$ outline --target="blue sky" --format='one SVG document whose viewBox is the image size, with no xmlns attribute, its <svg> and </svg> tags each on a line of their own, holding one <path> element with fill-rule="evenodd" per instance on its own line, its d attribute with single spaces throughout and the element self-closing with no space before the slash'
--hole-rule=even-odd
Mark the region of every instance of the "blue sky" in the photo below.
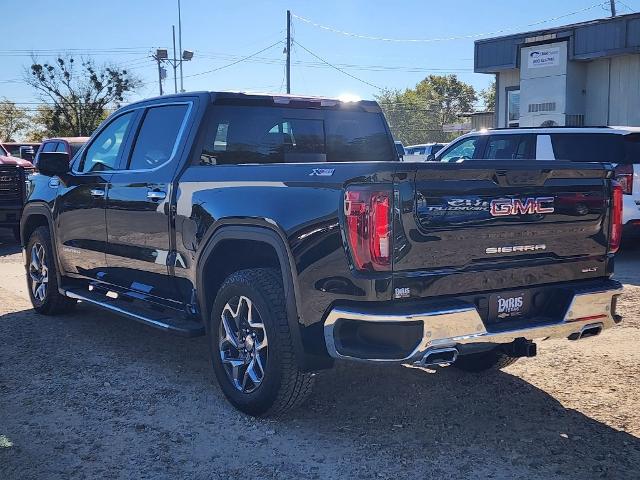
<svg viewBox="0 0 640 480">
<path fill-rule="evenodd" d="M 430 0 L 397 0 L 247 1 L 182 0 L 183 48 L 196 52 L 193 61 L 184 65 L 185 76 L 197 74 L 225 65 L 285 38 L 285 13 L 288 8 L 296 15 L 336 29 L 376 37 L 427 39 L 458 37 L 497 32 L 494 36 L 566 24 L 608 16 L 603 4 L 590 8 L 599 0 L 485 0 L 434 1 Z M 146 83 L 131 99 L 158 95 L 157 70 L 149 55 L 153 48 L 171 46 L 171 25 L 177 22 L 177 0 L 110 0 L 106 2 L 71 0 L 0 0 L 3 10 L 9 13 L 10 21 L 3 21 L 0 48 L 0 96 L 27 105 L 38 100 L 31 89 L 20 81 L 24 67 L 29 64 L 29 51 L 38 50 L 40 60 L 50 59 L 56 53 L 74 49 L 78 57 L 83 49 L 99 62 L 120 64 L 129 69 Z M 385 42 L 346 36 L 321 29 L 294 17 L 293 22 L 294 39 L 316 55 L 373 85 L 392 88 L 410 88 L 430 73 L 454 73 L 478 89 L 486 87 L 492 77 L 473 73 L 473 38 L 466 38 L 419 43 Z M 214 72 L 185 78 L 185 89 L 192 90 L 284 91 L 283 45 L 279 44 L 248 61 Z M 292 93 L 336 96 L 346 92 L 371 99 L 377 89 L 328 67 L 295 44 L 292 53 Z M 619 14 L 640 10 L 640 0 L 626 0 L 618 5 Z M 171 71 L 164 88 L 173 91 Z M 529 26 L 559 16 L 564 18 Z"/>
</svg>

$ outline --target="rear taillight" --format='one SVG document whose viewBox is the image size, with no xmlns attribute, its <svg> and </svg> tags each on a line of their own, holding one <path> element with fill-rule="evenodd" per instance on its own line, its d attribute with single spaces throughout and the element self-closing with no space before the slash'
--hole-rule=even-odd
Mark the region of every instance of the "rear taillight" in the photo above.
<svg viewBox="0 0 640 480">
<path fill-rule="evenodd" d="M 620 246 L 622 235 L 622 223 L 623 201 L 623 187 L 618 183 L 613 181 L 612 209 L 611 212 L 611 221 L 610 236 L 609 249 L 611 253 L 616 253 Z"/>
<path fill-rule="evenodd" d="M 619 165 L 614 169 L 615 175 L 615 179 L 620 185 L 622 189 L 622 193 L 627 194 L 633 194 L 633 164 L 626 164 L 624 165 Z"/>
<path fill-rule="evenodd" d="M 391 269 L 391 216 L 392 194 L 391 190 L 379 190 L 360 186 L 348 188 L 345 194 L 344 206 L 346 233 L 354 265 L 358 270 L 381 271 L 387 271 Z"/>
</svg>

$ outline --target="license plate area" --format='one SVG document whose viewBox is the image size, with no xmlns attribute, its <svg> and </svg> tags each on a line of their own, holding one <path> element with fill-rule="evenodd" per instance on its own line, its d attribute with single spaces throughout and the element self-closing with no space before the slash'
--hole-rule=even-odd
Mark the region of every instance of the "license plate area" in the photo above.
<svg viewBox="0 0 640 480">
<path fill-rule="evenodd" d="M 527 291 L 514 291 L 510 292 L 503 292 L 490 295 L 489 302 L 489 322 L 500 322 L 524 318 L 528 317 L 531 311 L 531 293 Z"/>
</svg>

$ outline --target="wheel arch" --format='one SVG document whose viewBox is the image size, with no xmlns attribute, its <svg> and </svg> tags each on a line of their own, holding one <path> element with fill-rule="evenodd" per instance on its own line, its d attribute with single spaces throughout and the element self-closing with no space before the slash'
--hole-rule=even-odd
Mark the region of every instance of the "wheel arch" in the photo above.
<svg viewBox="0 0 640 480">
<path fill-rule="evenodd" d="M 309 355 L 305 350 L 303 343 L 301 330 L 302 324 L 299 319 L 299 304 L 300 298 L 297 282 L 297 273 L 292 254 L 286 242 L 284 234 L 271 226 L 239 224 L 224 224 L 216 229 L 209 235 L 204 247 L 197 259 L 196 285 L 199 308 L 202 313 L 203 320 L 207 323 L 211 312 L 211 307 L 217 291 L 214 286 L 207 286 L 207 273 L 210 269 L 213 261 L 224 251 L 219 248 L 227 242 L 253 242 L 264 245 L 272 251 L 277 259 L 277 264 L 282 276 L 285 296 L 288 321 L 298 364 L 301 370 L 309 371 L 327 367 L 325 360 L 320 362 L 316 355 Z M 266 265 L 254 265 L 257 267 Z"/>
<path fill-rule="evenodd" d="M 49 230 L 52 250 L 55 264 L 55 268 L 58 285 L 62 285 L 60 262 L 59 263 L 56 235 L 51 211 L 47 204 L 41 203 L 28 203 L 24 208 L 21 217 L 20 226 L 21 247 L 26 248 L 31 233 L 41 226 L 46 226 Z M 26 261 L 26 255 L 23 255 L 25 263 Z"/>
</svg>

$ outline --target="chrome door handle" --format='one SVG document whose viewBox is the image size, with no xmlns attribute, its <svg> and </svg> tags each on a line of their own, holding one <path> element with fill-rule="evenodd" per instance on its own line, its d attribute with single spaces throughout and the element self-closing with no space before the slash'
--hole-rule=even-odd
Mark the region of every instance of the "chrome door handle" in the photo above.
<svg viewBox="0 0 640 480">
<path fill-rule="evenodd" d="M 105 191 L 101 189 L 92 189 L 91 188 L 90 193 L 93 197 L 100 197 L 100 198 L 105 196 Z"/>
<path fill-rule="evenodd" d="M 153 200 L 162 200 L 166 198 L 166 192 L 162 191 L 148 191 L 147 194 L 147 198 Z"/>
</svg>

